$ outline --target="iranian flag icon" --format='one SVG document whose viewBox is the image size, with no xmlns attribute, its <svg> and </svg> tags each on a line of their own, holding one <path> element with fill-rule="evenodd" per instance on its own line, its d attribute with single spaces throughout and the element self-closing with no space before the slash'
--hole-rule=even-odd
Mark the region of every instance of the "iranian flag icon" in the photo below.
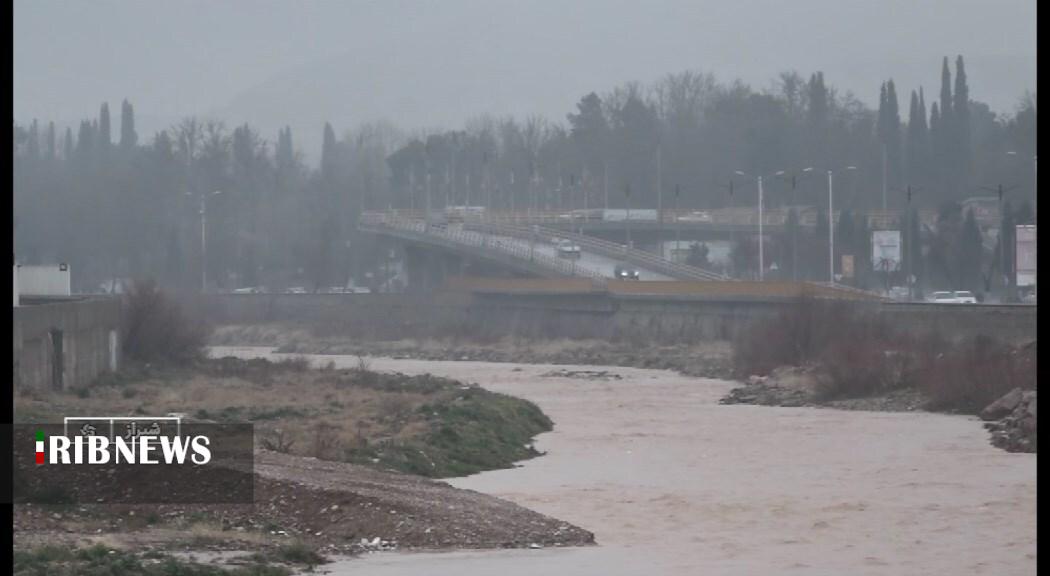
<svg viewBox="0 0 1050 576">
<path fill-rule="evenodd" d="M 41 430 L 37 430 L 35 434 L 36 446 L 36 464 L 41 465 L 45 463 L 45 453 L 44 449 L 45 441 L 45 433 Z"/>
</svg>

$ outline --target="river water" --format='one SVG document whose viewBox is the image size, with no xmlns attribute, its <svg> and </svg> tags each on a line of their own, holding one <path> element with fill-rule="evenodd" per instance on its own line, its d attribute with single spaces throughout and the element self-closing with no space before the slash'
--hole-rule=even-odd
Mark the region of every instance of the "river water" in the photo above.
<svg viewBox="0 0 1050 576">
<path fill-rule="evenodd" d="M 733 385 L 724 381 L 683 377 L 667 371 L 602 367 L 622 379 L 596 380 L 542 376 L 552 370 L 597 369 L 582 367 L 380 359 L 371 359 L 371 368 L 414 374 L 426 372 L 472 382 L 535 402 L 556 422 L 554 431 L 537 437 L 537 448 L 548 453 L 514 468 L 448 480 L 455 486 L 489 493 L 593 531 L 598 546 L 564 549 L 376 554 L 326 565 L 323 571 L 339 575 L 485 575 L 784 574 L 1034 574 L 1036 569 L 1036 455 L 1006 453 L 989 445 L 987 433 L 976 418 L 922 413 L 885 413 L 717 404 L 719 398 Z M 266 349 L 218 348 L 213 353 L 243 356 L 267 355 Z M 357 357 L 318 356 L 318 362 L 356 367 Z"/>
</svg>

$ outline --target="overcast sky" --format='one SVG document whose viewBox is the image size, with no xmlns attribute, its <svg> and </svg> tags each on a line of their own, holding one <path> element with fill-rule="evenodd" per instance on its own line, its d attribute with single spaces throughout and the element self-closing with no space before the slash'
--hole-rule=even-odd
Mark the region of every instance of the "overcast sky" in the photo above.
<svg viewBox="0 0 1050 576">
<path fill-rule="evenodd" d="M 362 122 L 384 119 L 406 128 L 460 127 L 464 120 L 480 114 L 542 115 L 561 122 L 579 98 L 592 90 L 601 93 L 628 80 L 652 81 L 668 73 L 691 69 L 711 72 L 723 80 L 739 78 L 757 88 L 768 87 L 779 72 L 794 69 L 805 75 L 823 70 L 826 82 L 875 106 L 881 81 L 893 77 L 906 114 L 908 93 L 922 84 L 928 95 L 938 92 L 941 57 L 965 56 L 972 98 L 986 102 L 997 112 L 1010 112 L 1024 92 L 1036 88 L 1036 2 L 1032 0 L 675 0 L 655 1 L 585 0 L 549 1 L 470 0 L 414 1 L 216 1 L 16 0 L 14 7 L 14 117 L 18 121 L 53 119 L 64 125 L 95 114 L 104 100 L 119 120 L 119 102 L 126 97 L 134 104 L 142 138 L 186 115 L 218 116 L 230 123 L 249 121 L 273 141 L 278 126 L 291 125 L 299 143 L 315 151 L 323 120 L 331 120 L 339 133 Z"/>
</svg>

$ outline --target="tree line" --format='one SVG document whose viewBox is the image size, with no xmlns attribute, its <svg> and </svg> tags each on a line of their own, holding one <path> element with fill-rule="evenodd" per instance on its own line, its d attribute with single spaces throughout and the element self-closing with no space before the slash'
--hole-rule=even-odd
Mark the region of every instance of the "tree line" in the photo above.
<svg viewBox="0 0 1050 576">
<path fill-rule="evenodd" d="M 367 209 L 482 205 L 499 210 L 561 210 L 588 207 L 679 208 L 751 207 L 758 201 L 754 181 L 736 174 L 766 175 L 765 202 L 769 207 L 807 205 L 826 211 L 826 170 L 856 169 L 836 175 L 836 248 L 856 257 L 856 270 L 870 270 L 870 233 L 859 213 L 886 207 L 901 212 L 906 245 L 914 237 L 913 272 L 931 286 L 979 289 L 987 276 L 998 278 L 1000 249 L 979 245 L 959 201 L 988 193 L 980 188 L 1006 184 L 1013 208 L 1004 215 L 1016 223 L 1030 217 L 1034 175 L 1030 161 L 1035 155 L 1035 96 L 1025 95 L 1011 114 L 998 115 L 970 96 L 964 60 L 942 61 L 939 98 L 928 106 L 923 86 L 910 90 L 906 123 L 901 117 L 897 87 L 891 78 L 881 83 L 877 110 L 826 83 L 822 73 L 783 72 L 764 90 L 694 71 L 671 74 L 649 85 L 631 83 L 583 96 L 562 123 L 535 116 L 520 119 L 483 116 L 467 122 L 462 129 L 410 134 L 384 124 L 367 124 L 339 135 L 326 124 L 319 164 L 309 166 L 295 147 L 291 128 L 282 129 L 272 143 L 247 124 L 228 129 L 221 121 L 188 118 L 142 142 L 135 130 L 133 105 L 122 102 L 119 135 L 114 137 L 107 103 L 95 117 L 57 135 L 54 123 L 14 124 L 14 193 L 16 250 L 21 261 L 71 262 L 85 291 L 110 278 L 149 276 L 187 287 L 199 286 L 202 274 L 201 209 L 203 204 L 207 244 L 205 268 L 210 286 L 226 288 L 262 284 L 340 285 L 377 269 L 379 257 L 372 239 L 354 231 L 358 214 Z M 827 278 L 826 214 L 814 230 L 793 231 L 799 215 L 792 210 L 785 242 L 778 242 L 780 273 L 811 280 Z M 911 211 L 937 209 L 940 225 L 911 234 Z M 742 241 L 732 255 L 740 276 L 754 272 L 753 247 Z M 860 273 L 857 284 L 873 284 L 886 280 Z"/>
</svg>

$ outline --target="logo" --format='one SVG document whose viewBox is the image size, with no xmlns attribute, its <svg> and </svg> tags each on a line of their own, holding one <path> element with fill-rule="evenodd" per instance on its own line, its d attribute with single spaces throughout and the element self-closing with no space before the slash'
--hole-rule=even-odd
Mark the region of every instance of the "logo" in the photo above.
<svg viewBox="0 0 1050 576">
<path fill-rule="evenodd" d="M 47 435 L 43 429 L 37 429 L 34 434 L 36 447 L 35 461 L 37 465 L 50 464 L 85 464 L 92 465 L 115 464 L 170 465 L 191 463 L 198 466 L 208 464 L 212 458 L 210 437 L 203 435 L 182 435 L 181 415 L 160 417 L 64 417 L 63 434 Z M 74 433 L 70 434 L 71 423 Z"/>
</svg>

